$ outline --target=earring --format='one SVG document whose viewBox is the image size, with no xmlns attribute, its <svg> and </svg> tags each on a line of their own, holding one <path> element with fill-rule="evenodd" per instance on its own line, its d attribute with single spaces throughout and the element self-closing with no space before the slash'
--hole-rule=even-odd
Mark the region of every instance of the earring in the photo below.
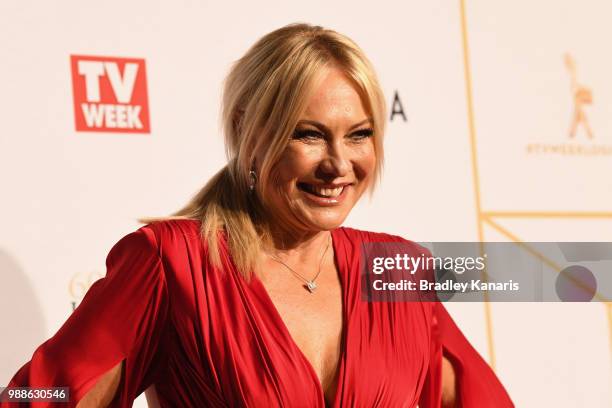
<svg viewBox="0 0 612 408">
<path fill-rule="evenodd" d="M 257 176 L 255 171 L 250 169 L 249 174 L 250 181 L 249 185 L 249 189 L 252 193 L 255 189 L 255 185 L 257 181 Z"/>
</svg>

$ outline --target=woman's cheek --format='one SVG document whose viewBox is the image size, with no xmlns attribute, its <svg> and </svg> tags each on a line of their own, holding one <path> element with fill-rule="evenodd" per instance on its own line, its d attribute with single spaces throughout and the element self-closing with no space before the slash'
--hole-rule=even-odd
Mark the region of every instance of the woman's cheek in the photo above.
<svg viewBox="0 0 612 408">
<path fill-rule="evenodd" d="M 322 148 L 319 146 L 314 146 L 302 145 L 304 146 L 295 147 L 288 149 L 282 159 L 283 166 L 292 176 L 299 177 L 303 176 L 306 173 L 321 160 L 322 152 Z"/>
<path fill-rule="evenodd" d="M 362 176 L 367 176 L 374 171 L 375 166 L 376 162 L 376 156 L 373 144 L 369 143 L 363 146 L 357 146 L 354 152 L 354 161 L 357 165 L 363 174 Z"/>
</svg>

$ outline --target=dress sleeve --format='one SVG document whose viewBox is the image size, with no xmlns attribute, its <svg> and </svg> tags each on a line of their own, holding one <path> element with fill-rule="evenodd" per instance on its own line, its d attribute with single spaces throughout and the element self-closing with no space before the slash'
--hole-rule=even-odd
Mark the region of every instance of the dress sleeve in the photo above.
<svg viewBox="0 0 612 408">
<path fill-rule="evenodd" d="M 27 406 L 45 407 L 52 406 L 75 407 L 78 402 L 96 383 L 98 378 L 120 362 L 124 360 L 121 382 L 110 407 L 131 407 L 134 399 L 153 382 L 161 360 L 160 353 L 156 353 L 165 325 L 168 307 L 168 297 L 162 262 L 154 233 L 148 226 L 144 226 L 122 238 L 111 248 L 106 259 L 107 272 L 105 277 L 95 282 L 90 288 L 80 304 L 56 333 L 36 349 L 30 361 L 23 366 L 10 381 L 8 387 L 69 387 L 70 399 L 69 404 L 33 403 Z M 0 407 L 25 407 L 23 403 L 0 403 Z"/>
<path fill-rule="evenodd" d="M 433 305 L 432 328 L 432 345 L 429 370 L 424 384 L 419 403 L 419 408 L 437 408 L 441 406 L 442 365 L 442 357 L 445 356 L 451 363 L 455 371 L 456 385 L 456 396 L 457 406 L 463 408 L 470 408 L 474 407 L 483 408 L 494 407 L 498 408 L 515 407 L 505 389 L 493 371 L 485 361 L 471 345 L 457 326 L 442 303 L 436 301 Z"/>
</svg>

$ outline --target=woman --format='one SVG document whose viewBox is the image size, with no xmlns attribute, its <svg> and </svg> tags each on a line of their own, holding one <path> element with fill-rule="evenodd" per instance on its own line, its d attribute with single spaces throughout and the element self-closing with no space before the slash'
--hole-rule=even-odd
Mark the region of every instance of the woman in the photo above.
<svg viewBox="0 0 612 408">
<path fill-rule="evenodd" d="M 72 406 L 130 406 L 135 397 L 150 386 L 147 396 L 161 407 L 249 407 L 417 407 L 461 406 L 466 407 L 513 406 L 506 392 L 485 362 L 470 346 L 440 303 L 361 302 L 359 278 L 360 245 L 364 242 L 406 242 L 417 255 L 422 248 L 399 237 L 340 227 L 352 208 L 366 190 L 372 191 L 382 168 L 385 114 L 384 99 L 371 65 L 356 44 L 336 32 L 302 23 L 279 28 L 260 39 L 233 67 L 224 85 L 223 120 L 229 161 L 187 205 L 168 219 L 143 219 L 146 225 L 120 239 L 107 256 L 107 276 L 94 284 L 73 314 L 56 334 L 36 350 L 32 358 L 15 376 L 9 386 L 70 386 Z"/>
</svg>

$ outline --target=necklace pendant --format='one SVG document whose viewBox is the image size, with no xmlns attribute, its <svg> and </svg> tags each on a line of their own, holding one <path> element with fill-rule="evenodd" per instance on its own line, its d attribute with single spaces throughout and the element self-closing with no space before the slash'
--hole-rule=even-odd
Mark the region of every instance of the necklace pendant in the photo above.
<svg viewBox="0 0 612 408">
<path fill-rule="evenodd" d="M 308 281 L 306 285 L 307 289 L 312 293 L 316 290 L 317 286 L 315 282 L 313 281 Z"/>
</svg>

